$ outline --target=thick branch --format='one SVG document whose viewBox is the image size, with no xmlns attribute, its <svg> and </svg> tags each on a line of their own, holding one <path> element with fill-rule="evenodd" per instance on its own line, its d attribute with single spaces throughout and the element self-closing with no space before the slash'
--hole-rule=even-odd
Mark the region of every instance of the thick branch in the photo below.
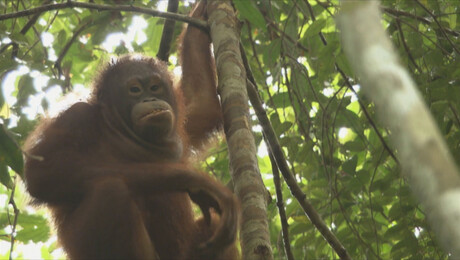
<svg viewBox="0 0 460 260">
<path fill-rule="evenodd" d="M 405 69 L 401 66 L 388 36 L 381 25 L 380 14 L 377 1 L 351 1 L 343 1 L 342 12 L 339 21 L 346 53 L 353 68 L 361 79 L 362 92 L 371 98 L 374 102 L 381 119 L 391 131 L 391 138 L 397 150 L 403 173 L 407 178 L 416 196 L 424 206 L 428 219 L 436 232 L 441 244 L 455 258 L 460 256 L 460 227 L 457 222 L 460 215 L 460 178 L 454 161 L 436 124 L 411 78 Z"/>
<path fill-rule="evenodd" d="M 214 47 L 219 84 L 219 92 L 221 97 L 224 120 L 224 128 L 228 145 L 230 166 L 236 194 L 241 201 L 242 215 L 242 222 L 240 235 L 243 255 L 243 259 L 254 260 L 273 259 L 269 233 L 266 208 L 265 189 L 258 167 L 255 143 L 250 126 L 248 100 L 246 88 L 246 76 L 245 69 L 242 63 L 239 46 L 238 23 L 231 5 L 231 1 L 208 1 L 208 12 L 210 28 L 210 33 Z"/>
<path fill-rule="evenodd" d="M 22 17 L 53 10 L 57 10 L 69 8 L 83 8 L 96 10 L 103 11 L 124 11 L 147 14 L 152 16 L 165 18 L 185 22 L 204 29 L 207 29 L 207 25 L 206 22 L 201 20 L 192 18 L 188 16 L 174 13 L 166 12 L 162 12 L 155 10 L 147 8 L 142 7 L 138 7 L 131 5 L 110 5 L 87 3 L 70 1 L 70 0 L 63 3 L 51 4 L 43 5 L 38 7 L 7 14 L 0 15 L 0 21 L 8 19 Z"/>
</svg>

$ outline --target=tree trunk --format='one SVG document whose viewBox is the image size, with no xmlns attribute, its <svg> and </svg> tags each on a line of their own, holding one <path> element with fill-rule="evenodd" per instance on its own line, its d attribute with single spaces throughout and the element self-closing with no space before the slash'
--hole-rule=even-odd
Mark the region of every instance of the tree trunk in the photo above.
<svg viewBox="0 0 460 260">
<path fill-rule="evenodd" d="M 210 32 L 214 48 L 219 85 L 218 89 L 221 99 L 224 116 L 224 126 L 228 147 L 231 172 L 236 194 L 241 201 L 242 219 L 240 235 L 243 259 L 273 259 L 269 233 L 266 208 L 267 208 L 265 196 L 266 192 L 259 170 L 257 160 L 255 142 L 250 128 L 247 90 L 245 69 L 242 62 L 239 44 L 238 22 L 236 18 L 230 1 L 208 1 L 208 22 L 210 26 Z"/>
</svg>

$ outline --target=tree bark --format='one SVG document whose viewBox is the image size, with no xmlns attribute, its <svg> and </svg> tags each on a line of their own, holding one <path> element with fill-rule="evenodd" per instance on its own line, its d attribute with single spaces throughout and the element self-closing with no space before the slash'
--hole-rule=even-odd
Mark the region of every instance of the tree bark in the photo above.
<svg viewBox="0 0 460 260">
<path fill-rule="evenodd" d="M 211 38 L 213 43 L 218 77 L 218 89 L 221 99 L 224 118 L 224 128 L 228 145 L 231 172 L 236 194 L 241 201 L 242 217 L 240 236 L 243 259 L 273 259 L 268 226 L 266 201 L 265 197 L 266 191 L 258 167 L 255 143 L 251 130 L 248 116 L 249 112 L 246 85 L 246 75 L 239 48 L 238 22 L 236 18 L 230 1 L 208 1 L 208 12 Z"/>
<path fill-rule="evenodd" d="M 403 174 L 406 176 L 413 191 L 418 199 L 424 207 L 429 221 L 434 229 L 441 244 L 454 259 L 460 257 L 460 179 L 455 163 L 449 152 L 444 140 L 415 85 L 406 70 L 401 66 L 388 36 L 383 29 L 378 8 L 379 1 L 342 1 L 342 13 L 338 21 L 342 32 L 343 42 L 347 56 L 353 68 L 359 77 L 363 92 L 374 101 L 381 120 L 391 131 L 391 137 L 394 145 L 398 151 L 397 156 L 401 164 Z"/>
</svg>

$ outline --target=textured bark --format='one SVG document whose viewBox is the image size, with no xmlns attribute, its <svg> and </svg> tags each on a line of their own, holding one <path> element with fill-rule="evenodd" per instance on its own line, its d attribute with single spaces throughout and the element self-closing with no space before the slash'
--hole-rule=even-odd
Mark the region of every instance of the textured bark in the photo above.
<svg viewBox="0 0 460 260">
<path fill-rule="evenodd" d="M 460 257 L 460 191 L 460 178 L 455 164 L 449 152 L 444 140 L 415 85 L 409 75 L 399 63 L 389 38 L 383 29 L 378 8 L 379 1 L 343 1 L 342 10 L 339 23 L 342 32 L 343 42 L 347 56 L 360 80 L 364 94 L 370 97 L 376 105 L 380 118 L 391 131 L 391 138 L 398 152 L 397 156 L 401 164 L 403 173 L 407 178 L 416 196 L 425 208 L 425 212 L 442 245 L 453 258 Z"/>
<path fill-rule="evenodd" d="M 239 42 L 238 23 L 231 5 L 230 1 L 208 1 L 208 10 L 210 31 L 213 44 L 219 83 L 218 89 L 221 99 L 224 118 L 224 126 L 229 152 L 230 166 L 236 194 L 241 201 L 242 219 L 240 235 L 243 259 L 273 259 L 270 241 L 266 209 L 265 190 L 259 170 L 257 162 L 255 142 L 251 131 L 248 114 L 248 98 L 246 88 L 246 76 L 239 48 Z"/>
</svg>

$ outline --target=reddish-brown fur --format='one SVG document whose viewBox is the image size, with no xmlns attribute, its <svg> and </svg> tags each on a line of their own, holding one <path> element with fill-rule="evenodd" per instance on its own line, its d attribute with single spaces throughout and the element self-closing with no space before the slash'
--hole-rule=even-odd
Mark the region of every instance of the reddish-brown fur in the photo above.
<svg viewBox="0 0 460 260">
<path fill-rule="evenodd" d="M 194 170 L 188 161 L 191 149 L 200 149 L 213 131 L 221 127 L 221 109 L 216 93 L 214 66 L 209 48 L 210 40 L 207 34 L 190 26 L 183 34 L 181 58 L 184 73 L 179 87 L 173 90 L 171 77 L 164 64 L 152 58 L 136 59 L 129 55 L 104 69 L 95 84 L 93 97 L 90 101 L 77 103 L 56 118 L 41 125 L 29 139 L 27 151 L 34 157 L 27 158 L 25 172 L 27 189 L 37 202 L 48 206 L 54 214 L 59 239 L 71 259 L 236 259 L 238 254 L 235 245 L 235 240 L 238 222 L 238 210 L 236 198 L 228 189 L 207 175 Z M 165 100 L 169 102 L 175 115 L 173 124 L 161 127 L 172 127 L 172 137 L 148 142 L 137 136 L 123 118 L 123 111 L 120 106 L 128 102 L 111 87 L 130 75 L 141 70 L 149 70 L 161 76 L 167 87 Z M 191 206 L 192 199 L 203 211 L 204 218 L 195 220 Z M 198 17 L 205 17 L 205 3 L 200 3 L 191 15 Z"/>
</svg>

